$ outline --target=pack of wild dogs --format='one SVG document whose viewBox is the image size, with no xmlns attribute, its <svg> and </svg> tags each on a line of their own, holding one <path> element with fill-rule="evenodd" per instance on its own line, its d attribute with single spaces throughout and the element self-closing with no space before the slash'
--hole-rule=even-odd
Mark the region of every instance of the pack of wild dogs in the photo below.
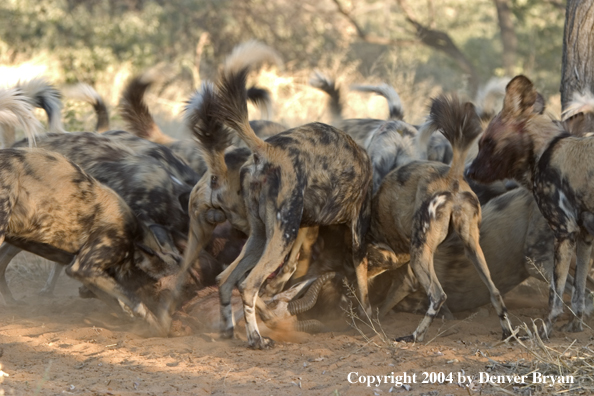
<svg viewBox="0 0 594 396">
<path fill-rule="evenodd" d="M 219 325 L 222 338 L 233 338 L 235 321 L 243 315 L 249 347 L 268 348 L 274 341 L 261 335 L 257 322 L 272 328 L 289 323 L 296 330 L 314 333 L 328 329 L 327 319 L 341 316 L 352 303 L 361 318 L 382 317 L 394 309 L 426 313 L 414 333 L 397 337 L 397 341 L 422 342 L 434 317 L 470 310 L 491 302 L 500 320 L 503 340 L 512 336 L 513 329 L 502 296 L 531 276 L 550 283 L 549 310 L 540 334 L 549 338 L 556 319 L 563 313 L 563 293 L 570 294 L 573 314 L 564 331 L 582 331 L 584 316 L 591 311 L 594 282 L 589 275 L 594 229 L 594 150 L 593 97 L 587 93 L 577 94 L 560 122 L 545 114 L 544 99 L 525 75 L 489 85 L 473 105 L 452 94 L 432 98 L 422 125 L 407 124 L 399 96 L 390 85 L 359 85 L 350 88 L 386 97 L 390 119 L 343 119 L 341 86 L 318 72 L 309 83 L 327 94 L 332 125 L 315 122 L 289 129 L 273 121 L 248 119 L 248 100 L 263 108 L 271 107 L 271 96 L 265 88 L 246 86 L 248 75 L 265 63 L 281 64 L 278 55 L 269 47 L 254 41 L 239 45 L 225 60 L 214 82 L 204 82 L 186 103 L 183 127 L 193 139 L 177 140 L 160 131 L 143 97 L 155 80 L 155 73 L 146 73 L 130 80 L 118 105 L 127 130 L 111 130 L 106 104 L 93 88 L 83 83 L 60 92 L 45 80 L 37 78 L 0 90 L 0 121 L 4 146 L 0 154 L 0 291 L 6 304 L 16 303 L 4 276 L 9 263 L 22 249 L 56 262 L 42 293 L 51 294 L 61 271 L 82 283 L 78 293 L 84 298 L 98 298 L 130 316 L 145 320 L 153 335 L 170 335 L 173 318 L 204 303 L 220 307 L 220 319 L 211 318 Z M 98 117 L 95 132 L 63 131 L 61 115 L 61 94 L 91 103 Z M 47 132 L 34 115 L 35 107 L 48 113 Z M 238 289 L 243 310 L 233 309 L 234 289 Z M 203 298 L 216 289 L 219 301 Z M 18 130 L 25 132 L 26 139 L 14 141 Z"/>
</svg>

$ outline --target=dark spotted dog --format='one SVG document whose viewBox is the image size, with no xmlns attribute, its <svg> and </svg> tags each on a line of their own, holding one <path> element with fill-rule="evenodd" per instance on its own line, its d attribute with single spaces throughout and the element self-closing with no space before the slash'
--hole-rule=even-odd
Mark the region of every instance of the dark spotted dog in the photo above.
<svg viewBox="0 0 594 396">
<path fill-rule="evenodd" d="M 508 337 L 511 333 L 504 304 L 500 294 L 491 279 L 479 241 L 479 226 L 481 218 L 481 209 L 477 198 L 463 178 L 464 161 L 469 146 L 481 131 L 480 122 L 473 105 L 460 103 L 456 97 L 450 98 L 443 96 L 433 101 L 427 123 L 435 130 L 440 129 L 452 144 L 454 155 L 451 167 L 435 162 L 414 162 L 396 169 L 386 177 L 373 201 L 373 211 L 370 237 L 374 242 L 387 245 L 394 252 L 399 255 L 410 252 L 410 264 L 418 281 L 425 289 L 429 298 L 429 307 L 424 318 L 412 335 L 399 338 L 404 341 L 422 341 L 430 324 L 445 302 L 446 296 L 435 273 L 434 264 L 434 254 L 437 248 L 451 233 L 455 233 L 462 239 L 464 248 L 490 293 L 491 300 L 500 318 L 504 338 Z"/>
<path fill-rule="evenodd" d="M 532 191 L 542 213 L 555 235 L 555 262 L 549 299 L 550 311 L 541 332 L 543 336 L 549 337 L 554 322 L 563 311 L 562 293 L 565 285 L 572 254 L 576 250 L 577 258 L 572 309 L 575 315 L 566 327 L 568 331 L 582 331 L 586 280 L 590 265 L 590 256 L 594 226 L 594 191 L 591 186 L 594 182 L 593 173 L 589 170 L 594 160 L 594 137 L 576 137 L 564 132 L 560 126 L 544 114 L 544 99 L 538 94 L 531 81 L 524 76 L 516 76 L 507 86 L 503 109 L 491 122 L 479 142 L 479 152 L 466 174 L 471 178 L 484 182 L 507 178 L 513 178 Z"/>
<path fill-rule="evenodd" d="M 251 158 L 242 166 L 240 173 L 243 198 L 246 205 L 250 228 L 249 237 L 238 259 L 219 276 L 223 327 L 222 336 L 230 338 L 233 334 L 232 314 L 229 306 L 232 288 L 238 285 L 242 295 L 249 346 L 256 348 L 271 347 L 272 341 L 261 336 L 256 323 L 255 307 L 259 290 L 266 278 L 282 264 L 284 257 L 290 253 L 302 226 L 344 224 L 352 230 L 353 260 L 356 267 L 360 298 L 368 314 L 370 310 L 367 295 L 365 245 L 363 239 L 368 227 L 371 193 L 371 167 L 366 153 L 347 135 L 332 127 L 318 123 L 310 124 L 280 133 L 264 141 L 256 136 L 248 123 L 245 85 L 248 68 L 237 69 L 227 63 L 218 83 L 217 106 L 212 110 L 220 121 L 238 134 L 252 152 Z M 214 180 L 215 186 L 218 179 L 214 174 Z"/>
<path fill-rule="evenodd" d="M 79 165 L 82 169 L 118 193 L 155 234 L 161 244 L 174 251 L 178 250 L 183 251 L 187 240 L 188 220 L 187 205 L 192 185 L 184 183 L 180 179 L 195 183 L 199 177 L 165 147 L 136 137 L 121 131 L 128 141 L 140 141 L 141 153 L 107 134 L 99 134 L 86 132 L 63 134 L 49 134 L 38 137 L 36 146 L 60 153 Z M 43 290 L 44 293 L 51 294 L 59 275 L 60 265 L 50 276 Z M 2 274 L 12 258 L 20 251 L 11 248 L 0 262 Z M 14 147 L 26 146 L 26 141 L 20 141 Z"/>
<path fill-rule="evenodd" d="M 134 314 L 143 318 L 160 334 L 166 334 L 166 328 L 133 292 L 122 286 L 121 281 L 138 269 L 153 278 L 174 274 L 178 270 L 179 256 L 161 249 L 153 234 L 137 217 L 123 200 L 114 192 L 97 181 L 74 164 L 59 154 L 36 148 L 32 149 L 4 149 L 0 151 L 0 242 L 14 242 L 24 249 L 31 243 L 34 252 L 42 248 L 50 252 L 51 257 L 63 260 L 68 255 L 76 256 L 67 269 L 68 274 L 81 282 L 108 303 L 118 302 L 126 307 Z M 23 101 L 13 91 L 0 92 L 0 124 L 15 124 L 14 120 L 23 112 L 11 111 Z M 28 132 L 33 130 L 32 113 L 28 119 L 23 118 L 19 120 Z M 0 290 L 4 296 L 6 283 L 0 281 Z"/>
</svg>

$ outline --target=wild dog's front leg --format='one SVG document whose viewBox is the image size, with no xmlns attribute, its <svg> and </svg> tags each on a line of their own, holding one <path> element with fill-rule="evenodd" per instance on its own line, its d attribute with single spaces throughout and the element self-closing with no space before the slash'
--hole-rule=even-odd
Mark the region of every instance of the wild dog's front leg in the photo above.
<svg viewBox="0 0 594 396">
<path fill-rule="evenodd" d="M 309 233 L 310 227 L 304 227 L 299 229 L 297 238 L 291 250 L 288 258 L 277 275 L 266 283 L 260 291 L 260 297 L 264 299 L 268 299 L 281 292 L 286 284 L 296 271 L 299 263 L 300 253 Z"/>
<path fill-rule="evenodd" d="M 565 331 L 574 332 L 578 332 L 583 331 L 583 319 L 585 307 L 586 284 L 588 275 L 590 268 L 590 261 L 592 249 L 592 243 L 593 237 L 590 235 L 585 233 L 580 235 L 577 240 L 577 245 L 576 249 L 577 253 L 576 267 L 572 299 L 572 310 L 574 315 L 569 322 L 564 328 Z"/>
<path fill-rule="evenodd" d="M 252 224 L 252 229 L 249 237 L 239 255 L 237 259 L 218 276 L 221 319 L 221 338 L 232 338 L 234 330 L 233 315 L 231 302 L 232 290 L 244 276 L 246 272 L 250 270 L 257 264 L 264 249 L 266 241 L 265 234 L 262 227 L 256 227 Z"/>
<path fill-rule="evenodd" d="M 393 279 L 392 284 L 388 293 L 380 308 L 379 315 L 380 317 L 384 317 L 388 312 L 405 298 L 416 291 L 418 286 L 417 280 L 410 266 L 407 266 L 399 271 L 405 271 L 404 276 L 400 279 Z"/>
<path fill-rule="evenodd" d="M 5 276 L 5 272 L 7 267 L 11 261 L 21 250 L 21 249 L 10 244 L 5 241 L 0 247 L 0 292 L 4 299 L 6 304 L 13 304 L 17 302 L 13 297 L 7 284 Z"/>
<path fill-rule="evenodd" d="M 362 203 L 360 210 L 356 219 L 354 219 L 351 225 L 352 239 L 352 249 L 353 264 L 355 268 L 358 288 L 359 298 L 363 312 L 369 319 L 373 315 L 368 293 L 368 269 L 367 246 L 365 240 L 371 221 L 371 191 L 372 186 L 370 186 L 367 192 L 366 197 Z"/>
<path fill-rule="evenodd" d="M 137 296 L 134 292 L 125 288 L 121 285 L 112 277 L 105 272 L 105 268 L 122 259 L 116 255 L 109 257 L 104 256 L 105 251 L 101 248 L 109 245 L 109 241 L 102 240 L 96 244 L 101 247 L 95 250 L 93 247 L 84 247 L 71 265 L 66 268 L 66 274 L 78 280 L 94 292 L 109 305 L 113 305 L 113 298 L 126 305 L 137 316 L 143 318 L 157 335 L 165 337 L 168 333 L 168 324 L 160 322 L 156 317 Z M 114 252 L 119 250 L 114 246 Z"/>
<path fill-rule="evenodd" d="M 549 298 L 549 314 L 540 332 L 541 338 L 547 338 L 550 336 L 554 322 L 563 311 L 563 302 L 562 297 L 569 269 L 572 256 L 575 249 L 575 233 L 556 236 L 555 245 L 555 263 L 552 280 L 550 287 Z"/>
<path fill-rule="evenodd" d="M 39 293 L 41 295 L 48 296 L 52 296 L 58 279 L 63 268 L 63 265 L 58 263 L 54 263 L 51 270 L 47 280 L 44 286 Z"/>
</svg>

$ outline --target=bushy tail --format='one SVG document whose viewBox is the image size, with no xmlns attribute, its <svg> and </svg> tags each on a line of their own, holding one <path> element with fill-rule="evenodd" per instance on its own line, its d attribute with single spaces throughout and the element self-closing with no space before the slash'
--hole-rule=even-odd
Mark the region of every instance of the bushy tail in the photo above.
<svg viewBox="0 0 594 396">
<path fill-rule="evenodd" d="M 218 105 L 214 85 L 209 82 L 204 82 L 200 88 L 192 96 L 186 105 L 184 119 L 186 125 L 191 132 L 198 143 L 211 172 L 218 175 L 223 173 L 224 169 L 221 169 L 224 163 L 224 151 L 231 145 L 232 135 L 232 131 L 221 123 L 214 115 L 215 109 Z"/>
<path fill-rule="evenodd" d="M 463 175 L 465 159 L 468 151 L 473 142 L 482 131 L 481 122 L 474 105 L 469 102 L 463 103 L 454 95 L 449 96 L 441 95 L 439 97 L 432 100 L 428 122 L 434 129 L 440 129 L 451 145 L 453 150 L 453 158 L 449 174 L 450 178 L 455 179 L 460 179 Z"/>
<path fill-rule="evenodd" d="M 404 112 L 401 100 L 398 94 L 393 87 L 389 85 L 384 83 L 379 85 L 355 85 L 351 86 L 351 89 L 356 91 L 363 92 L 374 93 L 378 95 L 383 96 L 387 101 L 389 112 L 389 119 L 394 120 L 403 120 L 404 116 Z"/>
<path fill-rule="evenodd" d="M 103 99 L 93 87 L 85 83 L 80 83 L 72 86 L 66 87 L 62 90 L 65 97 L 76 100 L 83 101 L 92 105 L 97 116 L 96 131 L 100 133 L 108 131 L 110 127 L 109 114 L 107 107 Z"/>
<path fill-rule="evenodd" d="M 589 91 L 587 91 L 582 94 L 578 92 L 574 92 L 571 101 L 563 112 L 562 116 L 563 122 L 570 118 L 580 113 L 589 114 L 594 113 L 594 95 Z"/>
<path fill-rule="evenodd" d="M 489 121 L 503 108 L 503 100 L 505 96 L 505 89 L 510 80 L 509 78 L 491 78 L 484 87 L 479 89 L 475 100 L 475 103 L 477 107 L 477 112 L 480 118 L 485 122 Z"/>
<path fill-rule="evenodd" d="M 29 141 L 30 146 L 34 143 L 36 134 L 42 130 L 42 125 L 35 117 L 33 113 L 34 108 L 29 97 L 19 88 L 10 88 L 6 89 L 0 89 L 0 125 L 3 131 L 3 139 L 6 147 L 13 144 L 14 140 L 14 132 L 15 128 L 22 128 Z"/>
<path fill-rule="evenodd" d="M 225 60 L 224 69 L 227 73 L 235 74 L 244 69 L 251 71 L 259 69 L 262 66 L 267 63 L 276 65 L 279 69 L 283 67 L 283 63 L 278 53 L 268 46 L 256 40 L 250 40 L 235 47 Z"/>
<path fill-rule="evenodd" d="M 50 132 L 65 132 L 62 125 L 61 114 L 62 105 L 60 92 L 45 79 L 40 77 L 25 81 L 19 81 L 16 88 L 20 88 L 23 94 L 30 100 L 32 105 L 42 109 L 46 112 L 48 119 L 48 128 Z"/>
<path fill-rule="evenodd" d="M 212 115 L 220 122 L 235 131 L 239 136 L 253 152 L 262 154 L 267 144 L 255 134 L 249 123 L 247 107 L 247 101 L 248 97 L 246 88 L 247 74 L 264 63 L 269 62 L 282 65 L 281 61 L 276 52 L 269 47 L 256 41 L 249 41 L 236 47 L 227 58 L 218 79 L 217 86 L 218 91 L 217 96 L 218 105 L 213 107 Z"/>
<path fill-rule="evenodd" d="M 255 86 L 251 86 L 247 91 L 247 99 L 260 109 L 262 115 L 262 119 L 268 119 L 272 113 L 272 101 L 270 91 L 264 88 L 262 88 Z"/>
<path fill-rule="evenodd" d="M 144 100 L 145 91 L 155 82 L 152 73 L 146 73 L 132 79 L 125 88 L 120 103 L 120 114 L 128 126 L 130 132 L 137 136 L 157 143 L 166 144 L 171 143 L 174 139 L 163 133 L 154 120 Z"/>
<path fill-rule="evenodd" d="M 331 115 L 333 124 L 336 125 L 343 120 L 342 112 L 343 110 L 341 94 L 340 90 L 335 81 L 326 76 L 317 70 L 310 79 L 309 84 L 314 87 L 326 93 L 329 96 L 327 105 Z"/>
</svg>

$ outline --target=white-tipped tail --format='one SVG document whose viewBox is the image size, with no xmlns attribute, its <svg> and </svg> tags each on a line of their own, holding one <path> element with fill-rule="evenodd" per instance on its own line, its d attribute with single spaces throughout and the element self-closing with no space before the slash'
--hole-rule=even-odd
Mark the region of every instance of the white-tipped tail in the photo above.
<svg viewBox="0 0 594 396">
<path fill-rule="evenodd" d="M 46 113 L 48 118 L 48 128 L 50 132 L 58 132 L 63 133 L 64 131 L 61 118 L 62 105 L 60 92 L 45 79 L 46 78 L 39 77 L 26 81 L 19 81 L 16 86 L 21 89 L 23 93 L 31 102 L 33 106 L 43 109 Z"/>
<path fill-rule="evenodd" d="M 594 113 L 594 95 L 589 91 L 587 91 L 582 94 L 574 91 L 571 101 L 565 110 L 563 111 L 562 116 L 563 122 L 570 118 L 580 113 Z"/>
<path fill-rule="evenodd" d="M 109 116 L 106 105 L 103 99 L 93 87 L 85 83 L 78 83 L 78 84 L 66 87 L 62 89 L 64 96 L 68 98 L 85 102 L 92 105 L 96 113 L 97 119 L 96 132 L 104 132 L 109 130 Z"/>
<path fill-rule="evenodd" d="M 241 70 L 246 68 L 250 71 L 256 70 L 266 63 L 275 64 L 280 70 L 283 66 L 283 62 L 279 54 L 270 47 L 256 40 L 251 40 L 235 47 L 231 53 L 226 59 L 224 66 L 225 72 L 230 73 L 236 73 Z"/>
<path fill-rule="evenodd" d="M 34 116 L 33 112 L 34 108 L 28 96 L 24 95 L 21 89 L 17 88 L 11 88 L 7 89 L 0 89 L 0 125 L 3 131 L 3 138 L 6 147 L 13 144 L 10 139 L 14 140 L 14 130 L 21 127 L 29 141 L 30 147 L 35 141 L 35 136 L 42 130 L 42 126 L 39 120 Z M 12 137 L 8 136 L 12 131 Z"/>
<path fill-rule="evenodd" d="M 475 101 L 477 108 L 477 112 L 482 119 L 489 119 L 493 117 L 502 109 L 505 96 L 505 89 L 510 80 L 509 78 L 493 77 L 483 87 L 479 88 Z"/>
<path fill-rule="evenodd" d="M 398 94 L 394 88 L 387 84 L 384 83 L 379 85 L 355 85 L 351 86 L 351 89 L 356 91 L 363 92 L 374 93 L 378 95 L 383 96 L 387 101 L 389 112 L 389 118 L 393 120 L 403 120 L 404 116 L 404 112 L 401 100 Z"/>
</svg>

